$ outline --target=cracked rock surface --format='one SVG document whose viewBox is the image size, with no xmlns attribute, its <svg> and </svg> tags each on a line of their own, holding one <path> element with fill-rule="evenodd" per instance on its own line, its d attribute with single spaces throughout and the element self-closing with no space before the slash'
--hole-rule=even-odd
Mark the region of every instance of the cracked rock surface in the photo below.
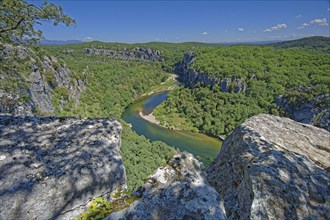
<svg viewBox="0 0 330 220">
<path fill-rule="evenodd" d="M 330 176 L 329 172 L 330 162 L 330 133 L 326 130 L 303 124 L 298 123 L 290 119 L 261 114 L 250 118 L 237 128 L 231 134 L 224 142 L 219 154 L 207 171 L 207 180 L 219 193 L 224 200 L 224 205 L 228 219 L 330 219 Z"/>
<path fill-rule="evenodd" d="M 20 117 L 0 114 L 0 219 L 70 219 L 78 215 L 85 209 L 87 203 L 93 198 L 102 196 L 106 197 L 118 187 L 124 187 L 126 183 L 126 175 L 120 152 L 120 145 L 121 127 L 120 123 L 112 119 L 83 119 L 48 117 L 43 118 L 27 117 Z"/>
<path fill-rule="evenodd" d="M 218 193 L 204 180 L 200 162 L 194 158 L 192 154 L 184 152 L 174 156 L 165 167 L 158 168 L 156 172 L 148 178 L 147 182 L 135 193 L 141 199 L 132 203 L 130 207 L 121 211 L 113 213 L 105 219 L 107 220 L 130 219 L 138 220 L 161 219 L 167 220 L 174 219 L 218 219 L 216 220 L 226 219 Z"/>
</svg>

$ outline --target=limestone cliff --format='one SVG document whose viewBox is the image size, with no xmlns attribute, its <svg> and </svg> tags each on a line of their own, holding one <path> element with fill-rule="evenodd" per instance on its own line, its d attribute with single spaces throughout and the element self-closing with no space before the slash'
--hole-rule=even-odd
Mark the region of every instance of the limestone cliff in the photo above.
<svg viewBox="0 0 330 220">
<path fill-rule="evenodd" d="M 185 54 L 181 63 L 177 66 L 176 70 L 179 74 L 181 80 L 185 85 L 192 88 L 195 84 L 200 83 L 204 85 L 209 85 L 212 87 L 218 85 L 222 92 L 235 92 L 233 93 L 241 92 L 245 92 L 247 88 L 247 85 L 244 78 L 233 77 L 229 78 L 223 78 L 214 76 L 209 73 L 201 73 L 199 70 L 191 68 L 191 64 L 193 63 L 196 58 L 194 52 L 190 52 Z"/>
<path fill-rule="evenodd" d="M 259 115 L 249 119 L 236 129 L 232 133 L 224 142 L 219 154 L 207 171 L 207 180 L 219 193 L 223 200 L 228 219 L 330 219 L 330 176 L 329 172 L 330 162 L 330 133 L 325 130 L 309 125 L 300 124 L 289 119 L 266 115 Z"/>
<path fill-rule="evenodd" d="M 69 219 L 77 216 L 84 210 L 91 199 L 100 196 L 109 198 L 109 194 L 119 187 L 125 187 L 126 181 L 126 175 L 120 152 L 121 134 L 121 125 L 114 119 L 81 119 L 48 117 L 44 118 L 26 117 L 20 117 L 8 115 L 0 115 L 0 219 L 18 219 Z"/>
<path fill-rule="evenodd" d="M 153 50 L 149 48 L 140 47 L 136 47 L 131 49 L 118 50 L 114 50 L 98 48 L 85 48 L 85 53 L 88 55 L 95 55 L 112 56 L 119 59 L 124 60 L 129 60 L 133 59 L 141 61 L 161 61 L 164 59 L 163 58 L 160 51 L 158 50 Z"/>
<path fill-rule="evenodd" d="M 71 102 L 73 108 L 78 105 L 81 92 L 85 89 L 86 78 L 78 79 L 72 77 L 72 73 L 63 62 L 59 61 L 56 57 L 44 55 L 39 55 L 31 49 L 23 46 L 16 46 L 8 44 L 0 44 L 1 49 L 0 54 L 0 62 L 2 66 L 0 78 L 0 112 L 16 114 L 16 115 L 49 114 L 54 114 L 56 110 L 61 111 L 65 105 Z"/>
</svg>

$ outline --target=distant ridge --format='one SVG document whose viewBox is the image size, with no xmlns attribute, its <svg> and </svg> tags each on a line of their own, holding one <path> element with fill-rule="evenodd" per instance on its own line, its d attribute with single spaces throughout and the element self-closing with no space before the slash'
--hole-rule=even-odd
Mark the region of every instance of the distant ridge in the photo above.
<svg viewBox="0 0 330 220">
<path fill-rule="evenodd" d="M 314 36 L 312 37 L 308 37 L 295 40 L 281 42 L 270 44 L 270 45 L 276 47 L 274 48 L 283 49 L 291 48 L 300 49 L 304 49 L 316 51 L 329 54 L 330 52 L 330 37 L 318 36 Z"/>
<path fill-rule="evenodd" d="M 246 42 L 226 42 L 216 43 L 212 43 L 210 44 L 225 45 L 234 45 L 241 44 L 239 45 L 245 44 L 258 45 L 263 44 L 261 45 L 265 44 L 269 44 L 283 42 L 285 41 L 278 40 L 274 40 L 272 41 L 262 41 Z"/>
<path fill-rule="evenodd" d="M 77 40 L 50 40 L 44 39 L 46 40 L 41 40 L 40 39 L 39 44 L 44 45 L 63 45 L 74 44 L 78 44 L 83 43 L 83 41 Z"/>
</svg>

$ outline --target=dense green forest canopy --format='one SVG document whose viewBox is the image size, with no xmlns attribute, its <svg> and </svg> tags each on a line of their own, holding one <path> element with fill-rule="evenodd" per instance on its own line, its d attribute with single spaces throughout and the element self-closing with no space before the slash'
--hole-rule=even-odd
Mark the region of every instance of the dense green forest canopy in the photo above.
<svg viewBox="0 0 330 220">
<path fill-rule="evenodd" d="M 304 47 L 296 47 L 285 49 L 277 49 L 271 46 L 239 45 L 235 45 L 224 47 L 202 48 L 196 48 L 193 50 L 195 59 L 184 74 L 195 71 L 216 81 L 221 79 L 233 77 L 243 79 L 247 87 L 246 92 L 236 93 L 225 93 L 220 90 L 218 86 L 210 87 L 210 85 L 199 83 L 195 84 L 193 88 L 180 87 L 171 92 L 168 99 L 155 110 L 156 116 L 162 121 L 164 120 L 163 115 L 170 119 L 184 118 L 196 128 L 205 133 L 216 135 L 227 135 L 237 126 L 250 116 L 260 113 L 266 113 L 285 116 L 287 115 L 274 102 L 277 97 L 284 93 L 291 97 L 290 94 L 294 94 L 295 100 L 303 100 L 307 101 L 306 94 L 298 91 L 298 87 L 312 87 L 313 94 L 328 94 L 330 82 L 330 54 L 321 53 L 315 46 L 311 51 L 310 45 L 323 45 L 324 39 L 320 37 L 321 43 L 314 42 L 320 38 L 312 38 L 299 41 L 300 42 L 305 42 Z M 310 94 L 308 100 L 314 99 L 318 96 Z"/>
<path fill-rule="evenodd" d="M 288 41 L 272 44 L 270 44 L 276 48 L 283 49 L 291 48 L 302 49 L 316 51 L 324 53 L 330 53 L 330 39 L 329 37 L 319 36 L 316 36 L 312 37 L 304 38 L 296 40 Z"/>
</svg>

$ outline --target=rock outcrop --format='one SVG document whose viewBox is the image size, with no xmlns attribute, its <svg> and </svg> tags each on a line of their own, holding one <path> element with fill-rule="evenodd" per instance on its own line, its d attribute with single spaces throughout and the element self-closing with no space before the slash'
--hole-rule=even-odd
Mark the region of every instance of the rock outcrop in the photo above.
<svg viewBox="0 0 330 220">
<path fill-rule="evenodd" d="M 39 57 L 29 48 L 21 46 L 15 46 L 8 44 L 0 44 L 1 49 L 0 58 L 0 62 L 3 66 L 0 71 L 1 71 L 0 79 L 3 84 L 0 84 L 0 112 L 5 113 L 9 113 L 17 115 L 32 115 L 35 113 L 50 114 L 54 114 L 56 110 L 61 111 L 67 102 L 72 101 L 74 106 L 72 107 L 78 107 L 81 92 L 85 90 L 86 79 L 74 79 L 70 70 L 65 64 L 60 62 L 56 57 L 50 56 L 45 56 Z M 55 106 L 54 102 L 55 98 L 57 102 Z"/>
<path fill-rule="evenodd" d="M 115 57 L 119 59 L 126 60 L 134 59 L 142 61 L 161 61 L 164 59 L 163 58 L 160 51 L 159 50 L 155 50 L 148 48 L 138 47 L 137 47 L 130 49 L 118 50 L 114 50 L 98 48 L 85 48 L 85 53 L 88 55 L 96 55 L 111 56 Z"/>
<path fill-rule="evenodd" d="M 330 97 L 330 93 L 324 94 L 313 97 L 311 100 L 305 101 L 299 100 L 300 96 L 293 98 L 297 101 L 289 102 L 290 97 L 286 94 L 280 96 L 276 98 L 275 102 L 279 107 L 283 108 L 286 113 L 294 120 L 298 122 L 309 124 L 326 129 L 326 130 L 330 131 L 330 103 L 329 101 Z M 300 86 L 297 90 L 298 93 L 309 93 L 312 88 Z"/>
<path fill-rule="evenodd" d="M 219 193 L 223 201 L 228 219 L 330 219 L 330 213 L 330 159 L 330 133 L 323 129 L 295 122 L 290 119 L 266 115 L 258 115 L 249 119 L 233 131 L 231 135 L 225 140 L 219 154 L 213 163 L 207 170 L 207 180 Z"/>
<path fill-rule="evenodd" d="M 9 115 L 0 115 L 0 219 L 70 219 L 78 215 L 85 209 L 88 202 L 94 197 L 106 197 L 118 187 L 125 187 L 126 181 L 126 176 L 120 153 L 120 147 L 121 125 L 114 119 L 81 119 L 48 117 L 44 118 L 26 117 L 17 117 Z"/>
<path fill-rule="evenodd" d="M 232 92 L 236 93 L 241 92 L 245 92 L 247 88 L 247 85 L 244 78 L 239 78 L 234 76 L 230 78 L 222 78 L 218 76 L 215 76 L 210 73 L 202 73 L 198 70 L 191 68 L 191 64 L 196 60 L 194 52 L 190 52 L 185 54 L 183 60 L 181 64 L 177 66 L 177 71 L 180 76 L 180 81 L 184 83 L 187 87 L 192 87 L 198 83 L 205 85 L 210 85 L 212 89 L 217 84 L 222 92 Z"/>
<path fill-rule="evenodd" d="M 149 177 L 147 181 L 135 194 L 142 199 L 132 203 L 130 207 L 121 211 L 113 213 L 105 219 L 111 220 L 120 219 L 139 219 L 143 220 L 150 219 L 162 219 L 166 220 L 175 219 L 226 219 L 218 194 L 204 179 L 202 174 L 200 162 L 194 158 L 190 153 L 180 153 L 171 159 L 167 166 L 159 168 L 154 174 Z"/>
</svg>

